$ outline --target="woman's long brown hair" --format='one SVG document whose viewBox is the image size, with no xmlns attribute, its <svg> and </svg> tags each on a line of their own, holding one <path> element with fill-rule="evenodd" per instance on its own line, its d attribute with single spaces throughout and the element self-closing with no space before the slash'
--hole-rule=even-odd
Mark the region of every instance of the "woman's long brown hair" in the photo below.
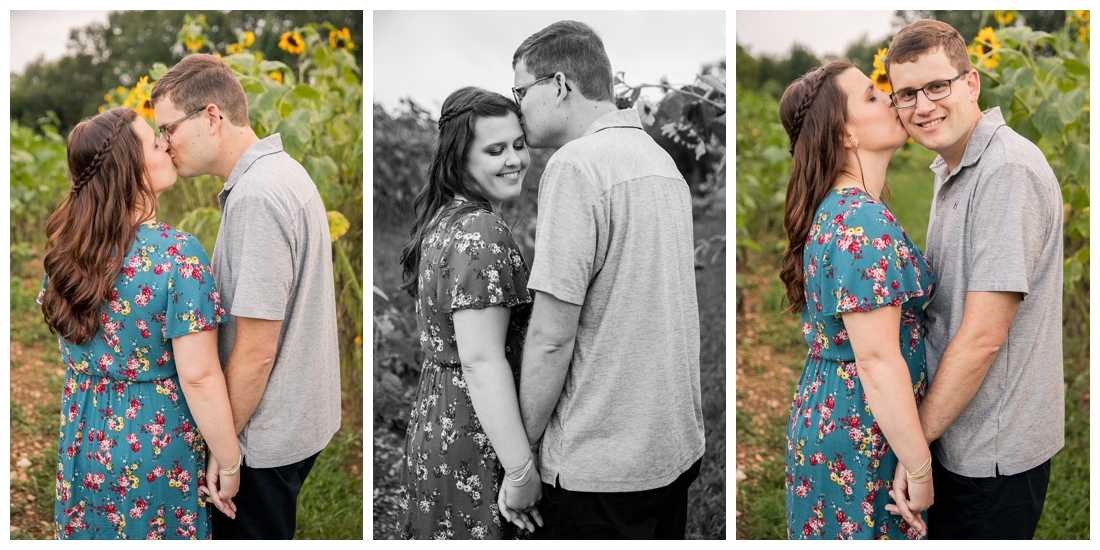
<svg viewBox="0 0 1100 550">
<path fill-rule="evenodd" d="M 148 184 L 142 142 L 131 126 L 139 115 L 129 108 L 115 108 L 77 124 L 67 139 L 67 154 L 72 183 L 70 191 L 47 223 L 47 241 L 44 266 L 48 281 L 43 295 L 41 309 L 51 332 L 74 344 L 82 344 L 95 337 L 100 325 L 98 315 L 100 308 L 107 300 L 136 236 L 135 213 L 153 214 L 157 198 Z"/>
<path fill-rule="evenodd" d="M 787 191 L 783 224 L 789 239 L 780 276 L 785 286 L 790 307 L 787 311 L 800 311 L 806 302 L 803 256 L 815 212 L 841 172 L 845 157 L 844 138 L 847 119 L 847 96 L 837 85 L 835 77 L 854 65 L 846 61 L 835 61 L 811 71 L 788 86 L 780 101 L 780 116 L 791 142 L 792 167 Z"/>
</svg>

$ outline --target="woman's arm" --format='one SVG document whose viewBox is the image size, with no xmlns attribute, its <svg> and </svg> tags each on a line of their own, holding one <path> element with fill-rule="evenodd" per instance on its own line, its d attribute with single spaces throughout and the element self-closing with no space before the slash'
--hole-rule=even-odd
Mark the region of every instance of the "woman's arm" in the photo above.
<svg viewBox="0 0 1100 550">
<path fill-rule="evenodd" d="M 466 383 L 474 409 L 502 465 L 507 469 L 513 469 L 522 465 L 532 456 L 521 419 L 516 389 L 512 373 L 504 353 L 510 310 L 506 307 L 489 307 L 482 309 L 461 309 L 454 312 L 453 317 L 458 350 Z M 531 507 L 541 498 L 541 481 L 536 470 L 526 475 L 527 481 L 520 487 L 508 487 L 509 507 L 518 512 Z"/>
<path fill-rule="evenodd" d="M 225 380 L 217 353 L 217 330 L 208 330 L 173 338 L 172 343 L 180 384 L 189 408 L 213 458 L 211 464 L 229 469 L 238 464 L 241 456 L 237 441 Z M 240 478 L 239 471 L 231 476 L 208 471 L 207 477 L 220 480 L 218 495 L 210 495 L 215 499 L 228 499 L 236 494 Z"/>
<path fill-rule="evenodd" d="M 857 371 L 863 386 L 871 412 L 902 466 L 909 472 L 916 473 L 924 467 L 931 455 L 920 424 L 908 367 L 900 352 L 899 335 L 901 306 L 885 306 L 866 312 L 841 314 L 855 355 Z M 910 496 L 909 509 L 917 513 L 932 505 L 932 482 L 920 484 L 909 483 Z"/>
</svg>

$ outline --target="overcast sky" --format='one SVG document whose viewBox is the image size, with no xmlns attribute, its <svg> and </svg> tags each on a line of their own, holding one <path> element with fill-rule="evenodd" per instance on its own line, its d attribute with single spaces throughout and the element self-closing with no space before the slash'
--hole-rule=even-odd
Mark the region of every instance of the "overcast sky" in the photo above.
<svg viewBox="0 0 1100 550">
<path fill-rule="evenodd" d="M 738 10 L 736 14 L 736 42 L 747 48 L 752 55 L 768 54 L 782 58 L 789 53 L 793 44 L 799 42 L 819 58 L 828 55 L 843 55 L 851 43 L 859 40 L 862 35 L 867 34 L 869 41 L 876 42 L 892 34 L 895 30 L 892 25 L 895 11 L 748 11 Z"/>
<path fill-rule="evenodd" d="M 109 11 L 10 11 L 10 72 L 22 73 L 28 64 L 35 60 L 42 54 L 47 61 L 57 60 L 68 53 L 66 49 L 70 31 L 75 28 L 83 27 L 95 21 L 107 24 Z"/>
<path fill-rule="evenodd" d="M 496 11 L 452 12 L 428 11 L 375 11 L 373 23 L 373 99 L 390 111 L 398 105 L 398 98 L 409 96 L 437 117 L 443 101 L 450 92 L 467 85 L 479 86 L 511 97 L 510 89 L 513 84 L 512 55 L 524 39 L 554 22 L 565 19 L 579 20 L 590 25 L 600 34 L 615 72 L 625 71 L 625 79 L 629 84 L 656 83 L 663 74 L 674 84 L 691 83 L 703 64 L 723 59 L 726 54 L 726 13 L 721 11 L 611 12 L 584 11 L 562 12 L 523 11 L 519 12 Z"/>
</svg>

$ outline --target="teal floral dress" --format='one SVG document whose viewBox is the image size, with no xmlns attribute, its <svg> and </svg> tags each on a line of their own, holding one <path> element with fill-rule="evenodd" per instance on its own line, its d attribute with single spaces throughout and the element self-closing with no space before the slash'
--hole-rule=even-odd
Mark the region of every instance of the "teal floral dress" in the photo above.
<svg viewBox="0 0 1100 550">
<path fill-rule="evenodd" d="M 868 406 L 841 313 L 869 311 L 881 306 L 902 306 L 899 334 L 900 350 L 908 366 L 915 400 L 919 403 L 927 388 L 923 327 L 923 305 L 932 292 L 934 276 L 923 255 L 899 225 L 887 206 L 858 188 L 838 190 L 827 195 L 819 207 L 804 250 L 806 304 L 802 311 L 802 331 L 809 351 L 791 409 L 787 432 L 786 469 L 786 508 L 789 539 L 912 539 L 920 536 L 907 522 L 885 510 L 897 461 Z"/>
<path fill-rule="evenodd" d="M 210 539 L 209 512 L 197 489 L 205 483 L 206 447 L 181 391 L 170 339 L 215 328 L 227 317 L 208 269 L 208 257 L 197 240 L 164 224 L 142 223 L 107 302 L 100 308 L 100 330 L 93 339 L 78 346 L 58 337 L 61 358 L 67 369 L 61 400 L 60 433 L 57 462 L 54 534 L 57 539 Z"/>
<path fill-rule="evenodd" d="M 404 515 L 398 528 L 405 539 L 493 539 L 530 537 L 526 530 L 517 530 L 501 518 L 496 500 L 504 472 L 473 408 L 459 358 L 452 314 L 461 308 L 511 307 L 504 351 L 518 389 L 522 346 L 532 300 L 527 288 L 528 268 L 506 224 L 489 211 L 458 212 L 454 203 L 437 214 L 422 242 L 416 309 L 419 337 L 425 356 L 406 436 L 398 503 Z"/>
</svg>

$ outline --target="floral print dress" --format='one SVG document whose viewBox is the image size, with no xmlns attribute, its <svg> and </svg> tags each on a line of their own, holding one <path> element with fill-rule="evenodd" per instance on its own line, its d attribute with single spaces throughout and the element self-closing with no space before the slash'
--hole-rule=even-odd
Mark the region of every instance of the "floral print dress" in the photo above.
<svg viewBox="0 0 1100 550">
<path fill-rule="evenodd" d="M 58 337 L 61 360 L 68 366 L 61 399 L 60 434 L 57 463 L 54 536 L 61 539 L 210 539 L 209 512 L 197 489 L 205 483 L 206 446 L 184 399 L 173 355 L 172 338 L 215 328 L 226 316 L 209 270 L 207 255 L 197 240 L 164 224 L 142 223 L 108 300 L 100 310 L 100 329 L 93 339 L 78 346 Z"/>
<path fill-rule="evenodd" d="M 473 408 L 460 363 L 452 316 L 453 312 L 461 308 L 511 307 L 505 354 L 518 388 L 521 349 L 532 300 L 527 288 L 528 268 L 504 221 L 486 210 L 460 213 L 454 203 L 437 214 L 422 242 L 416 311 L 420 340 L 425 357 L 407 431 L 399 501 L 404 517 L 400 530 L 405 539 L 486 539 L 519 538 L 530 536 L 501 519 L 496 500 L 504 472 Z"/>
<path fill-rule="evenodd" d="M 786 503 L 788 538 L 885 539 L 919 538 L 918 532 L 902 519 L 886 511 L 897 459 L 870 412 L 841 313 L 869 311 L 882 306 L 902 306 L 899 334 L 900 350 L 908 366 L 915 400 L 919 403 L 927 388 L 923 327 L 923 306 L 932 291 L 934 276 L 919 249 L 910 240 L 886 205 L 858 188 L 838 190 L 827 195 L 819 207 L 804 250 L 806 304 L 802 311 L 802 331 L 809 349 L 801 378 L 792 402 L 787 431 L 786 468 Z"/>
</svg>

